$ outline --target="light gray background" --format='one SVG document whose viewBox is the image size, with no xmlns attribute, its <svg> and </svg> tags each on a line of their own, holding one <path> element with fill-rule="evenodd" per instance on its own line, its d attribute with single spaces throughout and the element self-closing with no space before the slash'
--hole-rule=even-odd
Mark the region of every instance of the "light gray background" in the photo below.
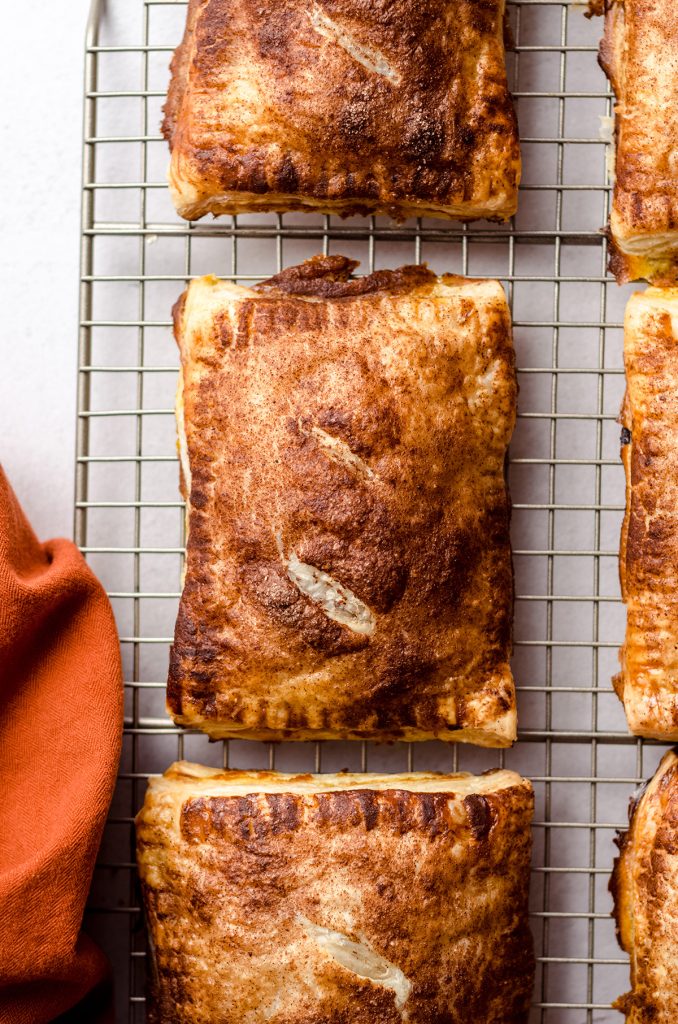
<svg viewBox="0 0 678 1024">
<path fill-rule="evenodd" d="M 88 0 L 35 0 L 28 6 L 22 3 L 2 4 L 4 45 L 0 71 L 0 195 L 3 199 L 0 238 L 0 357 L 1 461 L 39 536 L 72 535 L 80 201 L 83 45 Z"/>
</svg>

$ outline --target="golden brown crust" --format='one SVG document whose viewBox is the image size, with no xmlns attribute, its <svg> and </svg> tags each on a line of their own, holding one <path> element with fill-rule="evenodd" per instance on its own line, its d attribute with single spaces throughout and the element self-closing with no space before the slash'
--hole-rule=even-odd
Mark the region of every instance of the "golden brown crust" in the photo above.
<svg viewBox="0 0 678 1024">
<path fill-rule="evenodd" d="M 630 828 L 619 839 L 620 856 L 616 859 L 610 887 L 615 903 L 615 916 L 620 944 L 630 955 L 631 990 L 614 1004 L 625 1014 L 628 1024 L 674 1024 L 678 1019 L 678 758 L 675 751 L 665 755 L 654 778 L 641 796 L 632 802 L 630 812 Z"/>
<path fill-rule="evenodd" d="M 621 672 L 614 684 L 625 706 L 629 727 L 634 734 L 678 741 L 678 289 L 649 289 L 632 297 L 626 309 L 624 348 L 627 390 L 622 411 L 623 439 L 622 456 L 626 474 L 626 510 L 620 544 L 620 571 L 623 597 L 627 605 L 626 641 L 620 654 Z"/>
<path fill-rule="evenodd" d="M 182 365 L 178 425 L 185 421 L 184 478 L 189 481 L 187 571 L 170 664 L 167 705 L 178 723 L 202 728 L 215 738 L 446 738 L 504 747 L 516 738 L 515 692 L 509 665 L 513 587 L 504 460 L 515 417 L 516 387 L 509 312 L 500 284 L 436 276 L 421 266 L 377 273 L 357 282 L 346 280 L 352 263 L 342 257 L 320 257 L 252 290 L 205 278 L 194 282 L 175 312 Z"/>
<path fill-rule="evenodd" d="M 610 269 L 619 283 L 642 279 L 664 286 L 678 283 L 678 26 L 674 0 L 608 0 L 605 4 L 605 26 L 599 58 L 615 92 L 617 103 L 615 110 L 615 181 L 610 219 Z"/>
<path fill-rule="evenodd" d="M 191 220 L 209 213 L 305 209 L 343 215 L 386 213 L 401 221 L 409 216 L 506 219 L 516 211 L 520 156 L 515 115 L 506 79 L 503 36 L 504 0 L 196 0 L 190 1 L 185 36 L 175 54 L 163 128 L 172 150 L 170 185 L 177 212 Z"/>
<path fill-rule="evenodd" d="M 149 930 L 149 1024 L 354 1024 L 523 1024 L 527 1018 L 535 968 L 527 914 L 533 797 L 530 782 L 509 771 L 480 776 L 280 776 L 270 773 L 225 773 L 179 763 L 151 784 L 137 822 L 137 854 Z"/>
</svg>

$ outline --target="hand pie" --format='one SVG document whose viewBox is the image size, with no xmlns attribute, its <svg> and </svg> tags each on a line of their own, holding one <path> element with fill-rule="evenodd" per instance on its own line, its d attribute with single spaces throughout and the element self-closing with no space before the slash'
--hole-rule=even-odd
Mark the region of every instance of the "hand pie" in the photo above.
<svg viewBox="0 0 678 1024">
<path fill-rule="evenodd" d="M 676 15 L 676 0 L 605 0 L 605 30 L 600 49 L 600 62 L 614 89 L 617 101 L 615 112 L 615 181 L 610 219 L 610 269 L 619 283 L 640 279 L 663 285 L 678 283 L 678 19 Z"/>
<path fill-rule="evenodd" d="M 626 640 L 620 655 L 621 671 L 614 684 L 625 706 L 630 730 L 637 735 L 678 741 L 678 289 L 651 289 L 633 295 L 626 309 L 624 347 L 627 387 L 622 413 L 622 457 L 626 474 L 626 511 L 621 536 L 620 563 L 622 594 L 627 606 Z"/>
<path fill-rule="evenodd" d="M 301 210 L 343 215 L 386 213 L 398 220 L 413 216 L 505 220 L 516 211 L 520 158 L 516 119 L 506 80 L 504 48 L 504 0 L 256 0 L 190 0 L 184 39 L 174 55 L 163 129 L 172 151 L 169 181 L 174 204 L 182 217 L 195 220 L 206 214 Z"/>
<path fill-rule="evenodd" d="M 177 409 L 188 524 L 186 575 L 170 662 L 167 705 L 178 723 L 202 729 L 214 738 L 301 739 L 315 738 L 460 739 L 490 746 L 508 746 L 516 736 L 515 694 L 510 668 L 512 573 L 504 460 L 515 417 L 516 388 L 509 311 L 499 283 L 436 276 L 420 265 L 348 280 L 355 263 L 338 256 L 315 258 L 251 290 L 208 277 L 194 281 L 175 309 L 175 330 L 182 357 Z"/>
<path fill-rule="evenodd" d="M 149 935 L 148 1024 L 330 1024 L 510 1024 L 526 1023 L 533 983 L 534 961 L 527 913 L 533 798 L 530 782 L 507 770 L 482 775 L 284 775 L 271 772 L 221 771 L 183 762 L 151 781 L 137 823 L 137 855 Z"/>
<path fill-rule="evenodd" d="M 678 1019 L 678 758 L 675 751 L 667 753 L 643 795 L 632 803 L 629 829 L 619 840 L 620 856 L 616 861 L 610 886 L 615 902 L 615 913 L 620 944 L 630 957 L 632 991 L 620 998 L 615 1005 L 626 1017 L 627 1024 L 675 1024 Z"/>
</svg>

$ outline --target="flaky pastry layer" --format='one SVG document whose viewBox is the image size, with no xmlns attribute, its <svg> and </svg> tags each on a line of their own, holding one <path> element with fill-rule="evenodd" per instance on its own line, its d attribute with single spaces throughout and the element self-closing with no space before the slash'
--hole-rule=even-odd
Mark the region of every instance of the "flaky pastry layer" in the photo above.
<svg viewBox="0 0 678 1024">
<path fill-rule="evenodd" d="M 279 775 L 273 772 L 220 771 L 179 762 L 150 784 L 137 823 L 137 855 L 149 933 L 148 1024 L 305 1024 L 327 1020 L 335 1024 L 469 1024 L 522 1024 L 526 1022 L 535 968 L 527 914 L 533 796 L 529 782 L 512 772 L 498 771 L 479 776 L 418 773 L 407 775 Z"/>
</svg>

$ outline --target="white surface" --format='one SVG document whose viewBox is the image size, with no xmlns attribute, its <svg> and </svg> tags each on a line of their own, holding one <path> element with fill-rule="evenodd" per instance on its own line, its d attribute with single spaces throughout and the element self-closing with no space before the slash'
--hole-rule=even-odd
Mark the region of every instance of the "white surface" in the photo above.
<svg viewBox="0 0 678 1024">
<path fill-rule="evenodd" d="M 5 44 L 0 65 L 0 150 L 0 190 L 3 200 L 0 252 L 0 355 L 1 461 L 40 538 L 72 534 L 75 430 L 81 154 L 83 43 L 88 0 L 34 0 L 30 5 L 5 3 L 2 7 Z"/>
</svg>

